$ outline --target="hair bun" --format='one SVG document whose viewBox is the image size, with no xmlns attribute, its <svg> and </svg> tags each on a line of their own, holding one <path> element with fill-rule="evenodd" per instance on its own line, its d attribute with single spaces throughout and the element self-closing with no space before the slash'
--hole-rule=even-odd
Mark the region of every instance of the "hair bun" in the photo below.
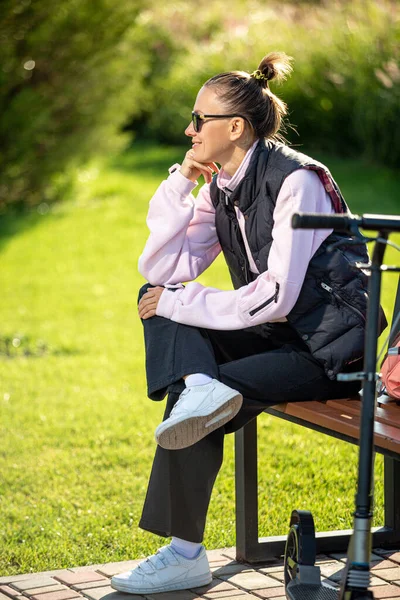
<svg viewBox="0 0 400 600">
<path fill-rule="evenodd" d="M 282 52 L 272 52 L 265 56 L 260 63 L 257 71 L 262 73 L 264 81 L 269 81 L 275 79 L 282 82 L 292 71 L 291 61 L 294 59 Z"/>
<path fill-rule="evenodd" d="M 268 63 L 263 69 L 262 72 L 266 80 L 268 81 L 274 78 L 276 74 L 273 64 Z"/>
</svg>

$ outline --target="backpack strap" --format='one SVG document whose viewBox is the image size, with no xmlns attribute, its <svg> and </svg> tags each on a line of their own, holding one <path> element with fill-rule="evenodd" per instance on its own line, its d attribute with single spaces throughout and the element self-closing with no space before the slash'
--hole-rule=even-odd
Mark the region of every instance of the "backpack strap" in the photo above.
<svg viewBox="0 0 400 600">
<path fill-rule="evenodd" d="M 400 331 L 400 323 L 399 319 L 400 311 L 400 275 L 397 290 L 393 315 L 393 323 L 392 328 L 390 334 L 389 342 L 389 346 L 392 346 L 394 342 L 394 339 Z"/>
</svg>

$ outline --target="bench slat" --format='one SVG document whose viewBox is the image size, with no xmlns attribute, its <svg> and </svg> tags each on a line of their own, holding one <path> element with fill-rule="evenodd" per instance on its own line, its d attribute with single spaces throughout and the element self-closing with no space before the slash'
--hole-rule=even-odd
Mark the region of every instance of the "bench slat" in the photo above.
<svg viewBox="0 0 400 600">
<path fill-rule="evenodd" d="M 317 401 L 302 401 L 273 406 L 275 411 L 284 413 L 293 417 L 320 427 L 326 428 L 347 436 L 355 440 L 359 440 L 360 418 L 359 412 L 354 405 L 346 408 L 346 402 L 330 401 L 326 403 Z M 393 451 L 399 454 L 400 446 L 400 429 L 395 426 L 384 417 L 382 422 L 382 419 L 376 420 L 374 442 L 376 447 Z"/>
<path fill-rule="evenodd" d="M 388 405 L 377 406 L 375 414 L 376 420 L 378 422 L 394 426 L 400 428 L 400 411 L 397 409 Z M 342 410 L 351 414 L 359 415 L 360 413 L 361 405 L 359 400 L 346 399 L 344 400 L 330 400 L 326 404 L 338 410 Z"/>
</svg>

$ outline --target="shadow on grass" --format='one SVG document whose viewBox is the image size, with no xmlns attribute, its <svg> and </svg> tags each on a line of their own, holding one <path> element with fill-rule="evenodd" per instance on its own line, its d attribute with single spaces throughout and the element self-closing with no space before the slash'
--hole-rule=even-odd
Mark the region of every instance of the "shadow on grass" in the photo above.
<svg viewBox="0 0 400 600">
<path fill-rule="evenodd" d="M 162 177 L 163 173 L 167 173 L 168 167 L 177 162 L 182 162 L 183 158 L 189 147 L 174 147 L 161 145 L 153 141 L 143 140 L 136 142 L 120 154 L 112 158 L 104 164 L 105 170 L 110 169 L 126 173 L 144 176 Z M 55 214 L 45 202 L 36 207 L 12 206 L 7 209 L 5 213 L 0 214 L 0 252 L 14 236 L 22 234 L 26 231 L 43 224 L 46 217 L 61 218 L 62 214 Z M 71 197 L 73 189 L 69 187 L 66 191 L 66 197 Z M 63 198 L 58 201 L 62 202 Z"/>
<path fill-rule="evenodd" d="M 190 145 L 179 147 L 162 145 L 156 142 L 141 140 L 135 142 L 126 150 L 121 154 L 110 161 L 107 165 L 114 170 L 132 173 L 136 172 L 141 175 L 158 175 L 167 171 L 169 167 L 176 163 L 182 163 L 185 153 L 189 150 Z"/>
<path fill-rule="evenodd" d="M 43 224 L 46 218 L 58 219 L 63 217 L 61 214 L 54 214 L 51 210 L 50 206 L 44 203 L 36 207 L 22 207 L 16 208 L 12 207 L 8 208 L 7 212 L 0 215 L 0 252 L 7 244 L 14 237 L 22 234 L 26 231 Z"/>
</svg>

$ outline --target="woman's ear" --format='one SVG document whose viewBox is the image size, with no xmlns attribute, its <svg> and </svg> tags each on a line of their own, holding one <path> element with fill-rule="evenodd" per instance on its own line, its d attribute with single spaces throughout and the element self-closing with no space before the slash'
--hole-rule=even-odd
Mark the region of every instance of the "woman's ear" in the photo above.
<svg viewBox="0 0 400 600">
<path fill-rule="evenodd" d="M 239 117 L 236 117 L 231 120 L 230 127 L 231 140 L 237 140 L 243 134 L 245 130 L 245 126 L 244 119 L 243 119 Z"/>
</svg>

